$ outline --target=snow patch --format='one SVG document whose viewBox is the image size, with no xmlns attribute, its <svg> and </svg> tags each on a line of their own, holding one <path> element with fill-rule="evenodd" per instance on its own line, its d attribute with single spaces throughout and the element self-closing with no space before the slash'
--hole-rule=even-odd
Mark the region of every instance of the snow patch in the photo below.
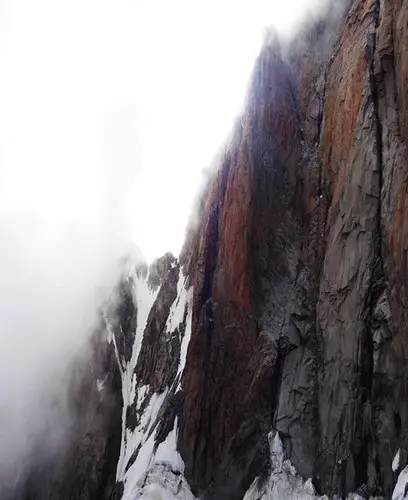
<svg viewBox="0 0 408 500">
<path fill-rule="evenodd" d="M 140 410 L 142 404 L 148 391 L 149 387 L 149 385 L 143 385 L 143 386 L 139 388 L 138 393 L 136 408 L 136 410 Z"/>
<path fill-rule="evenodd" d="M 185 465 L 177 449 L 178 429 L 177 422 L 177 418 L 176 416 L 172 432 L 171 430 L 164 442 L 161 443 L 158 447 L 155 456 L 155 462 L 169 465 L 173 471 L 184 473 Z"/>
<path fill-rule="evenodd" d="M 140 449 L 134 462 L 126 474 L 124 480 L 124 492 L 121 500 L 133 500 L 135 497 L 135 488 L 137 489 L 139 482 L 150 468 L 153 464 L 154 435 L 153 432 Z"/>
<path fill-rule="evenodd" d="M 177 485 L 180 480 L 186 484 L 185 480 L 181 474 L 184 472 L 184 463 L 177 449 L 178 423 L 176 417 L 173 428 L 162 444 L 161 442 L 154 453 L 157 418 L 169 390 L 159 394 L 148 395 L 150 389 L 147 384 L 137 389 L 137 382 L 134 372 L 143 339 L 143 335 L 148 316 L 158 292 L 153 293 L 147 286 L 147 280 L 136 279 L 135 295 L 138 311 L 137 328 L 132 358 L 122 378 L 122 383 L 127 386 L 127 396 L 122 419 L 126 419 L 126 408 L 136 400 L 136 409 L 140 411 L 146 398 L 150 397 L 149 403 L 143 411 L 136 429 L 132 432 L 124 426 L 122 430 L 122 445 L 120 459 L 118 465 L 118 479 L 124 482 L 124 489 L 123 500 L 139 498 L 143 489 L 143 498 L 166 498 L 193 498 L 189 489 L 186 494 L 183 489 L 181 493 L 163 482 L 152 482 L 151 477 L 149 484 L 145 483 L 143 478 L 153 474 L 152 470 L 157 470 L 158 466 L 167 467 L 173 478 L 177 476 Z M 192 288 L 186 289 L 186 277 L 180 269 L 177 287 L 177 295 L 170 309 L 166 324 L 166 332 L 171 333 L 178 332 L 186 317 L 186 327 L 181 346 L 181 352 L 176 380 L 179 380 L 185 365 L 187 350 L 191 335 L 192 303 Z M 126 472 L 126 468 L 136 453 L 136 458 Z"/>
<path fill-rule="evenodd" d="M 181 345 L 179 365 L 176 378 L 179 382 L 176 390 L 180 390 L 180 379 L 185 367 L 188 346 L 191 338 L 192 322 L 192 309 L 193 287 L 186 288 L 187 278 L 180 268 L 179 278 L 177 286 L 177 296 L 170 309 L 166 324 L 166 330 L 170 333 L 175 332 L 183 322 L 186 313 L 187 311 L 185 330 Z"/>
<path fill-rule="evenodd" d="M 124 474 L 127 460 L 135 450 L 129 442 L 129 437 L 126 430 L 126 418 L 128 407 L 131 406 L 134 400 L 136 391 L 136 379 L 134 373 L 143 340 L 143 336 L 149 314 L 159 293 L 160 287 L 155 290 L 151 289 L 148 284 L 148 275 L 145 277 L 140 277 L 134 272 L 130 278 L 134 285 L 133 294 L 132 294 L 137 310 L 137 324 L 131 359 L 123 370 L 121 366 L 117 350 L 115 339 L 113 334 L 113 340 L 115 344 L 115 350 L 118 360 L 122 381 L 122 395 L 123 399 L 122 418 L 122 432 L 120 456 L 118 461 L 116 477 L 117 481 L 121 480 Z"/>
<path fill-rule="evenodd" d="M 284 461 L 283 446 L 278 432 L 277 431 L 273 437 L 273 433 L 269 433 L 268 437 L 269 443 L 270 441 L 271 459 L 272 467 L 276 468 L 277 470 L 281 470 Z"/>
<path fill-rule="evenodd" d="M 392 500 L 403 500 L 408 499 L 408 494 L 406 494 L 406 489 L 408 489 L 408 466 L 406 466 L 401 472 L 399 475 L 396 486 L 395 486 L 392 497 Z"/>
<path fill-rule="evenodd" d="M 98 392 L 101 392 L 103 390 L 106 380 L 107 376 L 102 380 L 97 379 L 96 384 Z"/>
<path fill-rule="evenodd" d="M 181 474 L 174 471 L 167 465 L 163 464 L 153 466 L 145 475 L 128 495 L 123 497 L 123 500 L 137 500 L 141 499 L 148 500 L 152 499 L 159 500 L 196 500 L 192 493 L 186 480 Z"/>
<path fill-rule="evenodd" d="M 125 431 L 125 453 L 123 461 L 123 473 L 121 478 L 125 483 L 125 489 L 128 482 L 135 484 L 143 473 L 149 468 L 153 459 L 153 453 L 155 433 L 155 428 L 159 411 L 166 397 L 168 391 L 164 391 L 161 395 L 156 393 L 151 396 L 148 406 L 143 413 L 137 426 L 134 431 L 127 429 Z M 125 474 L 125 469 L 135 450 L 139 450 L 135 461 Z"/>
<path fill-rule="evenodd" d="M 149 314 L 160 290 L 160 286 L 155 290 L 151 289 L 148 284 L 149 274 L 143 279 L 135 275 L 134 280 L 134 292 L 133 296 L 137 307 L 137 326 L 130 367 L 132 367 L 132 374 L 137 362 L 141 347 L 143 338 L 143 334 L 145 329 Z"/>
<path fill-rule="evenodd" d="M 192 325 L 192 287 L 187 293 L 186 291 L 187 297 L 186 296 L 188 312 L 187 312 L 185 333 L 182 342 L 180 352 L 180 360 L 177 374 L 177 378 L 179 378 L 179 382 L 181 380 L 181 376 L 184 370 L 186 361 L 188 347 L 191 339 Z M 178 390 L 180 387 L 180 382 L 179 383 Z"/>
<path fill-rule="evenodd" d="M 176 298 L 171 306 L 167 320 L 166 324 L 166 328 L 167 332 L 174 332 L 179 326 L 183 322 L 188 293 L 185 288 L 186 280 L 187 279 L 184 275 L 182 269 L 180 269 L 178 282 L 177 285 L 177 293 Z"/>
<path fill-rule="evenodd" d="M 316 496 L 314 487 L 310 478 L 306 482 L 297 474 L 296 470 L 289 460 L 284 460 L 283 446 L 278 432 L 274 433 L 270 433 L 268 437 L 270 445 L 272 471 L 267 481 L 262 481 L 261 478 L 256 478 L 245 495 L 244 500 L 327 500 L 327 496 Z"/>
<path fill-rule="evenodd" d="M 167 500 L 174 499 L 194 499 L 183 475 L 185 465 L 177 449 L 178 426 L 176 418 L 172 429 L 165 440 L 157 448 L 154 453 L 155 444 L 157 417 L 158 413 L 167 393 L 159 394 L 153 394 L 148 407 L 143 414 L 140 423 L 132 436 L 128 436 L 128 446 L 130 451 L 138 450 L 136 459 L 123 477 L 124 485 L 124 492 L 122 500 L 134 500 L 140 498 L 162 498 Z M 167 472 L 163 476 L 157 475 L 158 471 Z"/>
<path fill-rule="evenodd" d="M 392 462 L 392 471 L 397 471 L 400 465 L 400 448 L 399 448 L 396 453 Z"/>
</svg>

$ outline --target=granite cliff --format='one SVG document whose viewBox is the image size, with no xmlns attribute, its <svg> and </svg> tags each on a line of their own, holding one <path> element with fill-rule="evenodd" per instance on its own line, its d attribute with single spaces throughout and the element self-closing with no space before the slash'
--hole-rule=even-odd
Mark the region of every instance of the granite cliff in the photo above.
<svg viewBox="0 0 408 500">
<path fill-rule="evenodd" d="M 353 491 L 365 499 L 374 496 L 391 498 L 399 472 L 408 461 L 408 260 L 408 0 L 357 0 L 336 3 L 335 16 L 321 19 L 305 27 L 289 45 L 281 46 L 276 38 L 268 36 L 254 69 L 244 111 L 217 160 L 212 176 L 200 200 L 198 222 L 191 227 L 180 259 L 167 255 L 149 267 L 138 265 L 124 281 L 119 292 L 117 322 L 105 317 L 121 378 L 122 422 L 109 430 L 118 436 L 108 454 L 118 456 L 116 480 L 124 486 L 123 499 L 149 498 L 155 480 L 168 495 L 161 498 L 242 499 L 255 479 L 266 482 L 273 464 L 268 437 L 271 432 L 280 437 L 283 453 L 304 479 L 311 478 L 318 494 L 345 497 Z M 108 492 L 120 491 L 111 477 Z M 109 449 L 98 446 L 97 456 L 105 456 Z M 399 449 L 399 465 L 391 466 Z"/>
</svg>

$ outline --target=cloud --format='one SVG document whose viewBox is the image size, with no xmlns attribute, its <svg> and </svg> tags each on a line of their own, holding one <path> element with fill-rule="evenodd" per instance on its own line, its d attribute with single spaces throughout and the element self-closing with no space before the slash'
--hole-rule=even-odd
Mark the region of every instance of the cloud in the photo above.
<svg viewBox="0 0 408 500">
<path fill-rule="evenodd" d="M 73 0 L 64 3 L 53 0 L 3 0 L 0 4 L 0 140 L 0 476 L 18 473 L 16 465 L 29 450 L 35 437 L 49 422 L 56 396 L 60 396 L 59 419 L 66 409 L 63 402 L 66 373 L 75 354 L 83 349 L 100 301 L 111 291 L 119 273 L 118 262 L 137 240 L 150 259 L 167 250 L 178 251 L 203 168 L 208 166 L 241 109 L 251 68 L 261 43 L 263 26 L 276 20 L 284 31 L 310 11 L 310 1 L 276 2 L 260 0 L 256 2 L 212 1 L 193 8 L 190 1 Z M 313 2 L 314 10 L 322 2 Z"/>
<path fill-rule="evenodd" d="M 83 7 L 79 2 L 57 8 L 55 2 L 17 2 L 1 3 L 2 22 L 0 57 L 3 75 L 0 85 L 0 234 L 0 479 L 6 477 L 8 481 L 20 473 L 19 468 L 39 433 L 46 429 L 49 440 L 62 434 L 68 415 L 65 399 L 67 372 L 77 353 L 86 349 L 86 342 L 95 321 L 98 306 L 111 292 L 118 277 L 120 259 L 131 250 L 132 240 L 127 203 L 137 182 L 137 112 L 116 80 L 118 75 L 109 76 L 115 65 L 104 38 L 110 23 L 102 8 L 93 30 L 92 22 L 99 9 Z"/>
</svg>

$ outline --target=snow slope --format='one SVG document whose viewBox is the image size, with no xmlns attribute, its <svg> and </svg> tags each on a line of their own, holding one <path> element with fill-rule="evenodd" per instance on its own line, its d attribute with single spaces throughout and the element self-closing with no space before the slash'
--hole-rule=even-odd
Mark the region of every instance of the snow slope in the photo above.
<svg viewBox="0 0 408 500">
<path fill-rule="evenodd" d="M 134 372 L 143 339 L 143 334 L 150 311 L 156 299 L 160 289 L 152 290 L 148 284 L 148 275 L 144 277 L 139 277 L 135 271 L 131 276 L 134 284 L 134 292 L 133 297 L 136 302 L 137 312 L 137 325 L 131 360 L 127 364 L 123 370 L 118 354 L 117 356 L 122 379 L 122 395 L 123 399 L 122 424 L 122 431 L 121 450 L 117 470 L 117 480 L 122 480 L 127 460 L 131 456 L 139 442 L 138 438 L 128 432 L 126 428 L 126 416 L 128 407 L 134 402 L 136 382 Z"/>
<path fill-rule="evenodd" d="M 110 338 L 114 345 L 122 381 L 122 394 L 123 398 L 121 451 L 117 467 L 117 480 L 123 482 L 124 486 L 123 500 L 131 500 L 139 498 L 170 498 L 190 500 L 194 498 L 182 474 L 184 470 L 184 463 L 177 449 L 178 423 L 176 417 L 172 429 L 162 443 L 156 443 L 156 435 L 160 412 L 166 403 L 167 399 L 181 388 L 181 378 L 184 370 L 188 346 L 191 335 L 192 301 L 192 289 L 187 287 L 187 278 L 180 269 L 177 287 L 177 296 L 170 308 L 166 323 L 166 332 L 171 336 L 181 331 L 180 325 L 186 322 L 183 338 L 179 340 L 181 344 L 177 373 L 170 387 L 158 394 L 148 385 L 139 385 L 135 372 L 149 315 L 159 294 L 160 287 L 153 289 L 149 286 L 149 274 L 141 276 L 131 272 L 131 281 L 133 285 L 133 298 L 137 312 L 137 325 L 131 359 L 124 367 L 119 354 L 114 333 L 108 324 Z M 133 404 L 136 408 L 137 420 L 133 430 L 127 423 L 129 409 Z"/>
<path fill-rule="evenodd" d="M 327 497 L 316 496 L 314 488 L 311 480 L 304 481 L 297 473 L 295 469 L 289 460 L 284 460 L 284 454 L 281 440 L 277 431 L 274 436 L 272 432 L 268 436 L 270 445 L 271 461 L 272 470 L 269 478 L 266 482 L 262 482 L 260 478 L 256 478 L 245 495 L 244 500 L 321 500 L 327 500 Z"/>
<path fill-rule="evenodd" d="M 125 497 L 129 500 L 136 500 L 141 499 L 148 500 L 152 499 L 159 500 L 196 500 L 190 489 L 188 484 L 182 474 L 173 471 L 171 467 L 165 464 L 157 464 L 150 469 L 139 482 L 136 488 L 132 491 L 131 496 Z"/>
<path fill-rule="evenodd" d="M 400 473 L 392 496 L 392 500 L 403 500 L 408 499 L 408 466 L 406 466 Z"/>
<path fill-rule="evenodd" d="M 141 277 L 132 274 L 134 286 L 134 299 L 137 310 L 137 325 L 131 360 L 126 366 L 122 365 L 117 348 L 114 334 L 110 330 L 110 338 L 113 342 L 122 379 L 122 394 L 124 403 L 122 417 L 122 434 L 121 451 L 117 469 L 117 480 L 123 482 L 124 486 L 123 500 L 151 499 L 174 500 L 196 500 L 184 476 L 184 463 L 177 449 L 178 421 L 176 416 L 171 430 L 163 442 L 157 444 L 156 435 L 161 412 L 167 399 L 181 389 L 181 380 L 185 366 L 188 347 L 191 336 L 192 308 L 192 288 L 187 288 L 187 278 L 180 269 L 177 287 L 177 296 L 170 308 L 166 323 L 166 332 L 172 335 L 180 331 L 181 324 L 186 319 L 185 329 L 181 344 L 177 373 L 170 387 L 160 393 L 154 392 L 149 385 L 140 385 L 136 379 L 135 369 L 143 341 L 144 333 L 149 314 L 157 298 L 160 288 L 153 290 L 148 286 L 148 275 Z M 271 471 L 268 480 L 256 478 L 245 495 L 244 500 L 327 500 L 327 496 L 317 496 L 311 479 L 305 480 L 298 475 L 296 470 L 289 460 L 285 460 L 279 433 L 271 432 L 268 437 L 270 445 L 271 461 Z M 401 471 L 391 500 L 403 500 L 408 498 L 404 493 L 408 483 L 408 466 Z M 131 431 L 126 422 L 129 407 L 135 402 L 138 419 L 135 428 Z M 400 449 L 393 459 L 392 467 L 395 472 L 400 466 Z M 348 495 L 348 500 L 362 500 L 357 494 Z M 103 381 L 98 381 L 99 386 L 103 387 Z"/>
</svg>

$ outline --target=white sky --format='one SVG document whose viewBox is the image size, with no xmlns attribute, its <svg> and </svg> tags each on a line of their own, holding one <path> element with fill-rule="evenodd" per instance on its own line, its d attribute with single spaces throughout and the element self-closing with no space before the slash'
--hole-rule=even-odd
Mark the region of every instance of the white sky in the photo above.
<svg viewBox="0 0 408 500">
<path fill-rule="evenodd" d="M 202 2 L 191 0 L 9 0 L 0 2 L 0 60 L 2 71 L 0 82 L 0 166 L 1 170 L 0 197 L 8 213 L 30 212 L 32 218 L 38 219 L 48 234 L 62 230 L 67 223 L 87 229 L 100 223 L 105 216 L 102 200 L 114 183 L 117 203 L 121 199 L 122 223 L 149 260 L 170 249 L 177 253 L 183 241 L 185 226 L 201 175 L 229 130 L 242 102 L 250 72 L 259 47 L 264 27 L 272 22 L 282 29 L 288 29 L 310 3 L 306 0 L 279 1 L 273 0 L 209 0 Z"/>
<path fill-rule="evenodd" d="M 29 450 L 34 438 L 54 418 L 56 431 L 61 428 L 61 418 L 53 402 L 57 394 L 64 402 L 64 375 L 75 352 L 84 350 L 87 329 L 91 329 L 100 300 L 111 292 L 119 274 L 117 262 L 136 242 L 149 261 L 168 250 L 179 252 L 193 199 L 200 182 L 203 168 L 208 167 L 212 157 L 227 134 L 242 103 L 249 75 L 260 45 L 264 27 L 274 21 L 286 33 L 311 1 L 240 0 L 57 0 L 0 0 L 0 425 L 0 482 Z"/>
</svg>

